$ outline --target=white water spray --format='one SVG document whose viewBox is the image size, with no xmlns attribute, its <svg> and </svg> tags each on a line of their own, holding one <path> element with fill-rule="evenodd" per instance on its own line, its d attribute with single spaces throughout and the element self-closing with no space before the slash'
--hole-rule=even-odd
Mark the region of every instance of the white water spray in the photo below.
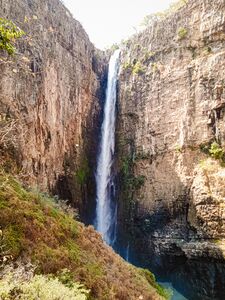
<svg viewBox="0 0 225 300">
<path fill-rule="evenodd" d="M 112 245 L 114 241 L 115 237 L 117 213 L 117 206 L 115 202 L 115 189 L 114 176 L 112 169 L 114 160 L 115 144 L 115 129 L 116 115 L 117 81 L 119 66 L 119 57 L 120 51 L 116 50 L 112 56 L 109 63 L 108 80 L 103 121 L 101 131 L 101 137 L 100 148 L 97 165 L 96 180 L 96 229 L 102 234 L 104 241 L 108 244 Z"/>
</svg>

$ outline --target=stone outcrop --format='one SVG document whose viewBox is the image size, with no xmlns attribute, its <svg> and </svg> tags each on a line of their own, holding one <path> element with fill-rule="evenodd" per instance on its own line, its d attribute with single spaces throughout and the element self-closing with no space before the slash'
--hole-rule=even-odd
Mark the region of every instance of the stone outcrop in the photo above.
<svg viewBox="0 0 225 300">
<path fill-rule="evenodd" d="M 44 191 L 54 191 L 64 198 L 69 199 L 76 203 L 82 198 L 86 201 L 87 185 L 90 191 L 94 189 L 90 170 L 95 164 L 96 145 L 101 99 L 104 93 L 104 74 L 106 65 L 104 55 L 92 45 L 86 33 L 80 24 L 63 5 L 59 0 L 48 1 L 40 0 L 10 1 L 0 0 L 1 17 L 11 20 L 26 32 L 26 36 L 17 44 L 17 55 L 8 59 L 2 51 L 1 55 L 0 68 L 0 105 L 1 119 L 11 120 L 16 124 L 11 133 L 14 137 L 13 151 L 18 153 L 20 176 L 25 181 L 32 186 L 36 185 Z M 6 165 L 8 160 L 3 159 Z"/>
<path fill-rule="evenodd" d="M 225 36 L 225 3 L 221 0 L 210 1 L 199 0 L 197 1 L 188 1 L 187 5 L 165 19 L 154 21 L 153 25 L 124 43 L 121 58 L 121 65 L 119 85 L 119 119 L 117 131 L 118 169 L 120 179 L 119 222 L 123 243 L 126 236 L 130 246 L 132 259 L 132 245 L 136 253 L 142 253 L 142 264 L 150 264 L 153 269 L 166 268 L 179 288 L 189 295 L 189 299 L 222 299 L 225 294 L 224 286 L 225 278 L 223 254 L 223 240 L 225 236 L 224 218 L 225 214 L 224 197 L 225 174 L 221 162 L 209 157 L 211 144 L 215 141 L 220 151 L 223 151 L 225 144 L 225 88 L 224 84 L 225 52 L 224 44 Z M 179 275 L 183 272 L 193 277 L 187 292 L 180 281 Z M 196 268 L 192 276 L 191 272 Z"/>
</svg>

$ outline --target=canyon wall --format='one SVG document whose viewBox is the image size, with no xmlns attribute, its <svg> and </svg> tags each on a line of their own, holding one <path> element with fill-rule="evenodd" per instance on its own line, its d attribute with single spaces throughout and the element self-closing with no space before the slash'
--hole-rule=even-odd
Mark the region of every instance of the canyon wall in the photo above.
<svg viewBox="0 0 225 300">
<path fill-rule="evenodd" d="M 10 157 L 5 157 L 7 153 L 17 157 L 19 177 L 32 186 L 37 185 L 43 191 L 51 191 L 57 193 L 62 197 L 72 200 L 77 205 L 80 199 L 87 200 L 87 190 L 94 194 L 93 173 L 95 162 L 100 105 L 104 92 L 104 83 L 105 63 L 103 53 L 95 49 L 81 25 L 58 0 L 38 0 L 10 1 L 0 0 L 1 17 L 11 20 L 18 26 L 25 31 L 26 35 L 18 42 L 16 56 L 8 57 L 2 51 L 0 63 L 0 108 L 2 127 L 6 121 L 9 130 L 8 137 L 10 143 L 2 142 L 3 163 L 6 168 L 10 168 Z"/>
<path fill-rule="evenodd" d="M 130 252 L 130 259 L 135 261 L 137 257 L 132 257 L 132 246 L 135 253 L 142 253 L 142 264 L 150 265 L 153 270 L 163 269 L 164 276 L 167 271 L 179 288 L 192 299 L 223 299 L 225 292 L 224 242 L 225 234 L 225 180 L 224 157 L 225 135 L 225 46 L 225 2 L 221 0 L 210 1 L 206 0 L 190 1 L 175 13 L 161 20 L 154 20 L 151 26 L 124 43 L 121 56 L 121 66 L 119 84 L 119 92 L 117 142 L 118 161 L 117 165 L 120 181 L 119 214 L 120 242 L 125 244 L 125 239 Z M 190 283 L 188 287 L 179 287 L 181 272 L 186 277 L 189 273 Z M 217 156 L 213 149 L 222 154 Z"/>
</svg>

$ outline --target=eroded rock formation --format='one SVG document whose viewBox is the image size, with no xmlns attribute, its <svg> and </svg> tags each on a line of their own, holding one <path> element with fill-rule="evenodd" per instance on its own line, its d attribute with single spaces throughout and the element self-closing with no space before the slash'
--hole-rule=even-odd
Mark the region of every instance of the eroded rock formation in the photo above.
<svg viewBox="0 0 225 300">
<path fill-rule="evenodd" d="M 188 4 L 170 17 L 155 22 L 143 32 L 128 40 L 123 48 L 119 87 L 119 121 L 117 133 L 118 157 L 118 167 L 121 179 L 119 221 L 123 229 L 121 234 L 129 235 L 129 243 L 134 246 L 136 253 L 142 253 L 143 263 L 151 262 L 153 269 L 166 268 L 169 274 L 173 273 L 174 280 L 179 286 L 179 274 L 193 274 L 188 292 L 190 299 L 222 299 L 224 295 L 225 271 L 222 246 L 225 235 L 224 219 L 225 215 L 225 174 L 220 162 L 210 158 L 210 153 L 206 151 L 214 141 L 222 152 L 225 144 L 225 89 L 224 85 L 225 51 L 224 45 L 225 35 L 225 5 L 223 0 L 207 1 L 208 0 L 188 1 Z"/>
<path fill-rule="evenodd" d="M 13 148 L 18 148 L 20 164 L 20 174 L 24 175 L 23 180 L 44 190 L 58 192 L 61 197 L 69 199 L 76 203 L 82 198 L 86 201 L 87 189 L 94 190 L 91 170 L 95 163 L 96 144 L 101 100 L 104 90 L 104 69 L 106 65 L 103 54 L 94 48 L 80 23 L 74 19 L 71 14 L 58 0 L 48 1 L 41 0 L 9 1 L 1 0 L 0 5 L 1 17 L 11 20 L 26 32 L 25 38 L 17 46 L 18 52 L 15 57 L 0 61 L 0 106 L 2 119 L 8 118 L 17 124 L 11 134 L 15 135 Z"/>
</svg>

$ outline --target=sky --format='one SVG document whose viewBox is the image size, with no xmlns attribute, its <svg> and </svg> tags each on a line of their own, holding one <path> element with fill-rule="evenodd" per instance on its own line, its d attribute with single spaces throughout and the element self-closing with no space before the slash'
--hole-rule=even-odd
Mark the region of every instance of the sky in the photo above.
<svg viewBox="0 0 225 300">
<path fill-rule="evenodd" d="M 63 0 L 63 2 L 71 12 L 75 18 L 81 23 L 88 34 L 91 40 L 97 48 L 103 49 L 108 47 L 115 43 L 117 43 L 133 34 L 138 26 L 146 15 L 166 9 L 173 0 Z"/>
</svg>

